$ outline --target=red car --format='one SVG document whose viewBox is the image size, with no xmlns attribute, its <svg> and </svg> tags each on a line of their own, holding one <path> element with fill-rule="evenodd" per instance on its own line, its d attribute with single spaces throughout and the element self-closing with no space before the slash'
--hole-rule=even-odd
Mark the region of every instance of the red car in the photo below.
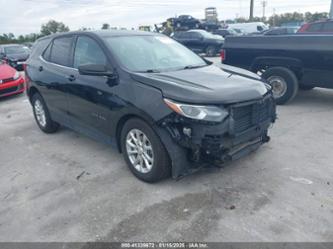
<svg viewBox="0 0 333 249">
<path fill-rule="evenodd" d="M 16 94 L 23 93 L 25 89 L 25 82 L 24 78 L 20 75 L 20 73 L 10 66 L 4 63 L 0 62 L 0 97 L 2 97 Z"/>
<path fill-rule="evenodd" d="M 316 21 L 318 22 L 308 23 L 304 24 L 297 32 L 298 33 L 303 33 L 322 34 L 328 34 L 328 33 L 332 34 L 333 32 L 333 20 L 329 19 L 330 20 Z"/>
</svg>

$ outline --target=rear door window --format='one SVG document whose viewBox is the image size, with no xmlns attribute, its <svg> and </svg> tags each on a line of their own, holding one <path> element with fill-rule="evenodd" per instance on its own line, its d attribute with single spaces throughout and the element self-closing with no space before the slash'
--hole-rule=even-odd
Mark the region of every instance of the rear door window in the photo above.
<svg viewBox="0 0 333 249">
<path fill-rule="evenodd" d="M 77 40 L 74 55 L 74 68 L 77 68 L 82 65 L 94 64 L 105 65 L 107 64 L 107 60 L 105 55 L 103 51 L 96 41 L 89 37 L 85 36 L 79 36 Z"/>
<path fill-rule="evenodd" d="M 65 36 L 67 37 L 62 37 L 54 39 L 53 42 L 52 49 L 51 47 L 50 61 L 56 64 L 62 65 L 65 66 L 71 66 L 70 58 L 72 45 L 73 37 L 71 36 Z"/>
</svg>

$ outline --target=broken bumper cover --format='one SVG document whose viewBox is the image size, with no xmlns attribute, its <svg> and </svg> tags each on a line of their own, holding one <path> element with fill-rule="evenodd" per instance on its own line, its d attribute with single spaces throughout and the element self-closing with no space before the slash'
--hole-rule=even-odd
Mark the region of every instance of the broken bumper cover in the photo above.
<svg viewBox="0 0 333 249">
<path fill-rule="evenodd" d="M 172 160 L 172 172 L 174 179 L 191 173 L 203 167 L 208 167 L 229 161 L 238 159 L 257 149 L 264 143 L 268 142 L 270 139 L 267 134 L 268 129 L 273 122 L 275 122 L 276 116 L 275 102 L 271 95 L 267 95 L 261 100 L 237 104 L 228 106 L 229 115 L 222 123 L 216 123 L 202 122 L 187 119 L 178 115 L 173 115 L 165 119 L 162 124 L 160 130 L 164 130 L 164 135 L 159 132 Z"/>
</svg>

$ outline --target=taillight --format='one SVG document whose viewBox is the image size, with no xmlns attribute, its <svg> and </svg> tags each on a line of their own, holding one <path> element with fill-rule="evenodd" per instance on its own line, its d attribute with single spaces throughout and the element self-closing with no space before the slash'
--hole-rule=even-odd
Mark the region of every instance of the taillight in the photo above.
<svg viewBox="0 0 333 249">
<path fill-rule="evenodd" d="M 223 62 L 226 58 L 226 52 L 223 48 L 220 53 L 221 61 Z"/>
</svg>

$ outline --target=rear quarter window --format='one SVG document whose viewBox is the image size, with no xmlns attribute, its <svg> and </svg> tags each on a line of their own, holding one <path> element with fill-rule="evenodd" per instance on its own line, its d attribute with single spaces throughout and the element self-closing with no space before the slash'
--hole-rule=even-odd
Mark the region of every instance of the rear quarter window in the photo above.
<svg viewBox="0 0 333 249">
<path fill-rule="evenodd" d="M 70 66 L 70 58 L 72 46 L 73 37 L 71 36 L 68 36 L 64 37 L 60 37 L 53 40 L 50 57 L 50 62 L 60 65 L 65 66 Z"/>
<path fill-rule="evenodd" d="M 52 43 L 50 43 L 47 47 L 43 54 L 42 55 L 42 56 L 45 60 L 50 61 L 51 51 Z"/>
<path fill-rule="evenodd" d="M 43 54 L 43 52 L 45 49 L 50 43 L 51 39 L 50 38 L 48 39 L 37 40 L 33 46 L 31 51 L 30 58 L 34 58 L 38 57 Z"/>
</svg>

